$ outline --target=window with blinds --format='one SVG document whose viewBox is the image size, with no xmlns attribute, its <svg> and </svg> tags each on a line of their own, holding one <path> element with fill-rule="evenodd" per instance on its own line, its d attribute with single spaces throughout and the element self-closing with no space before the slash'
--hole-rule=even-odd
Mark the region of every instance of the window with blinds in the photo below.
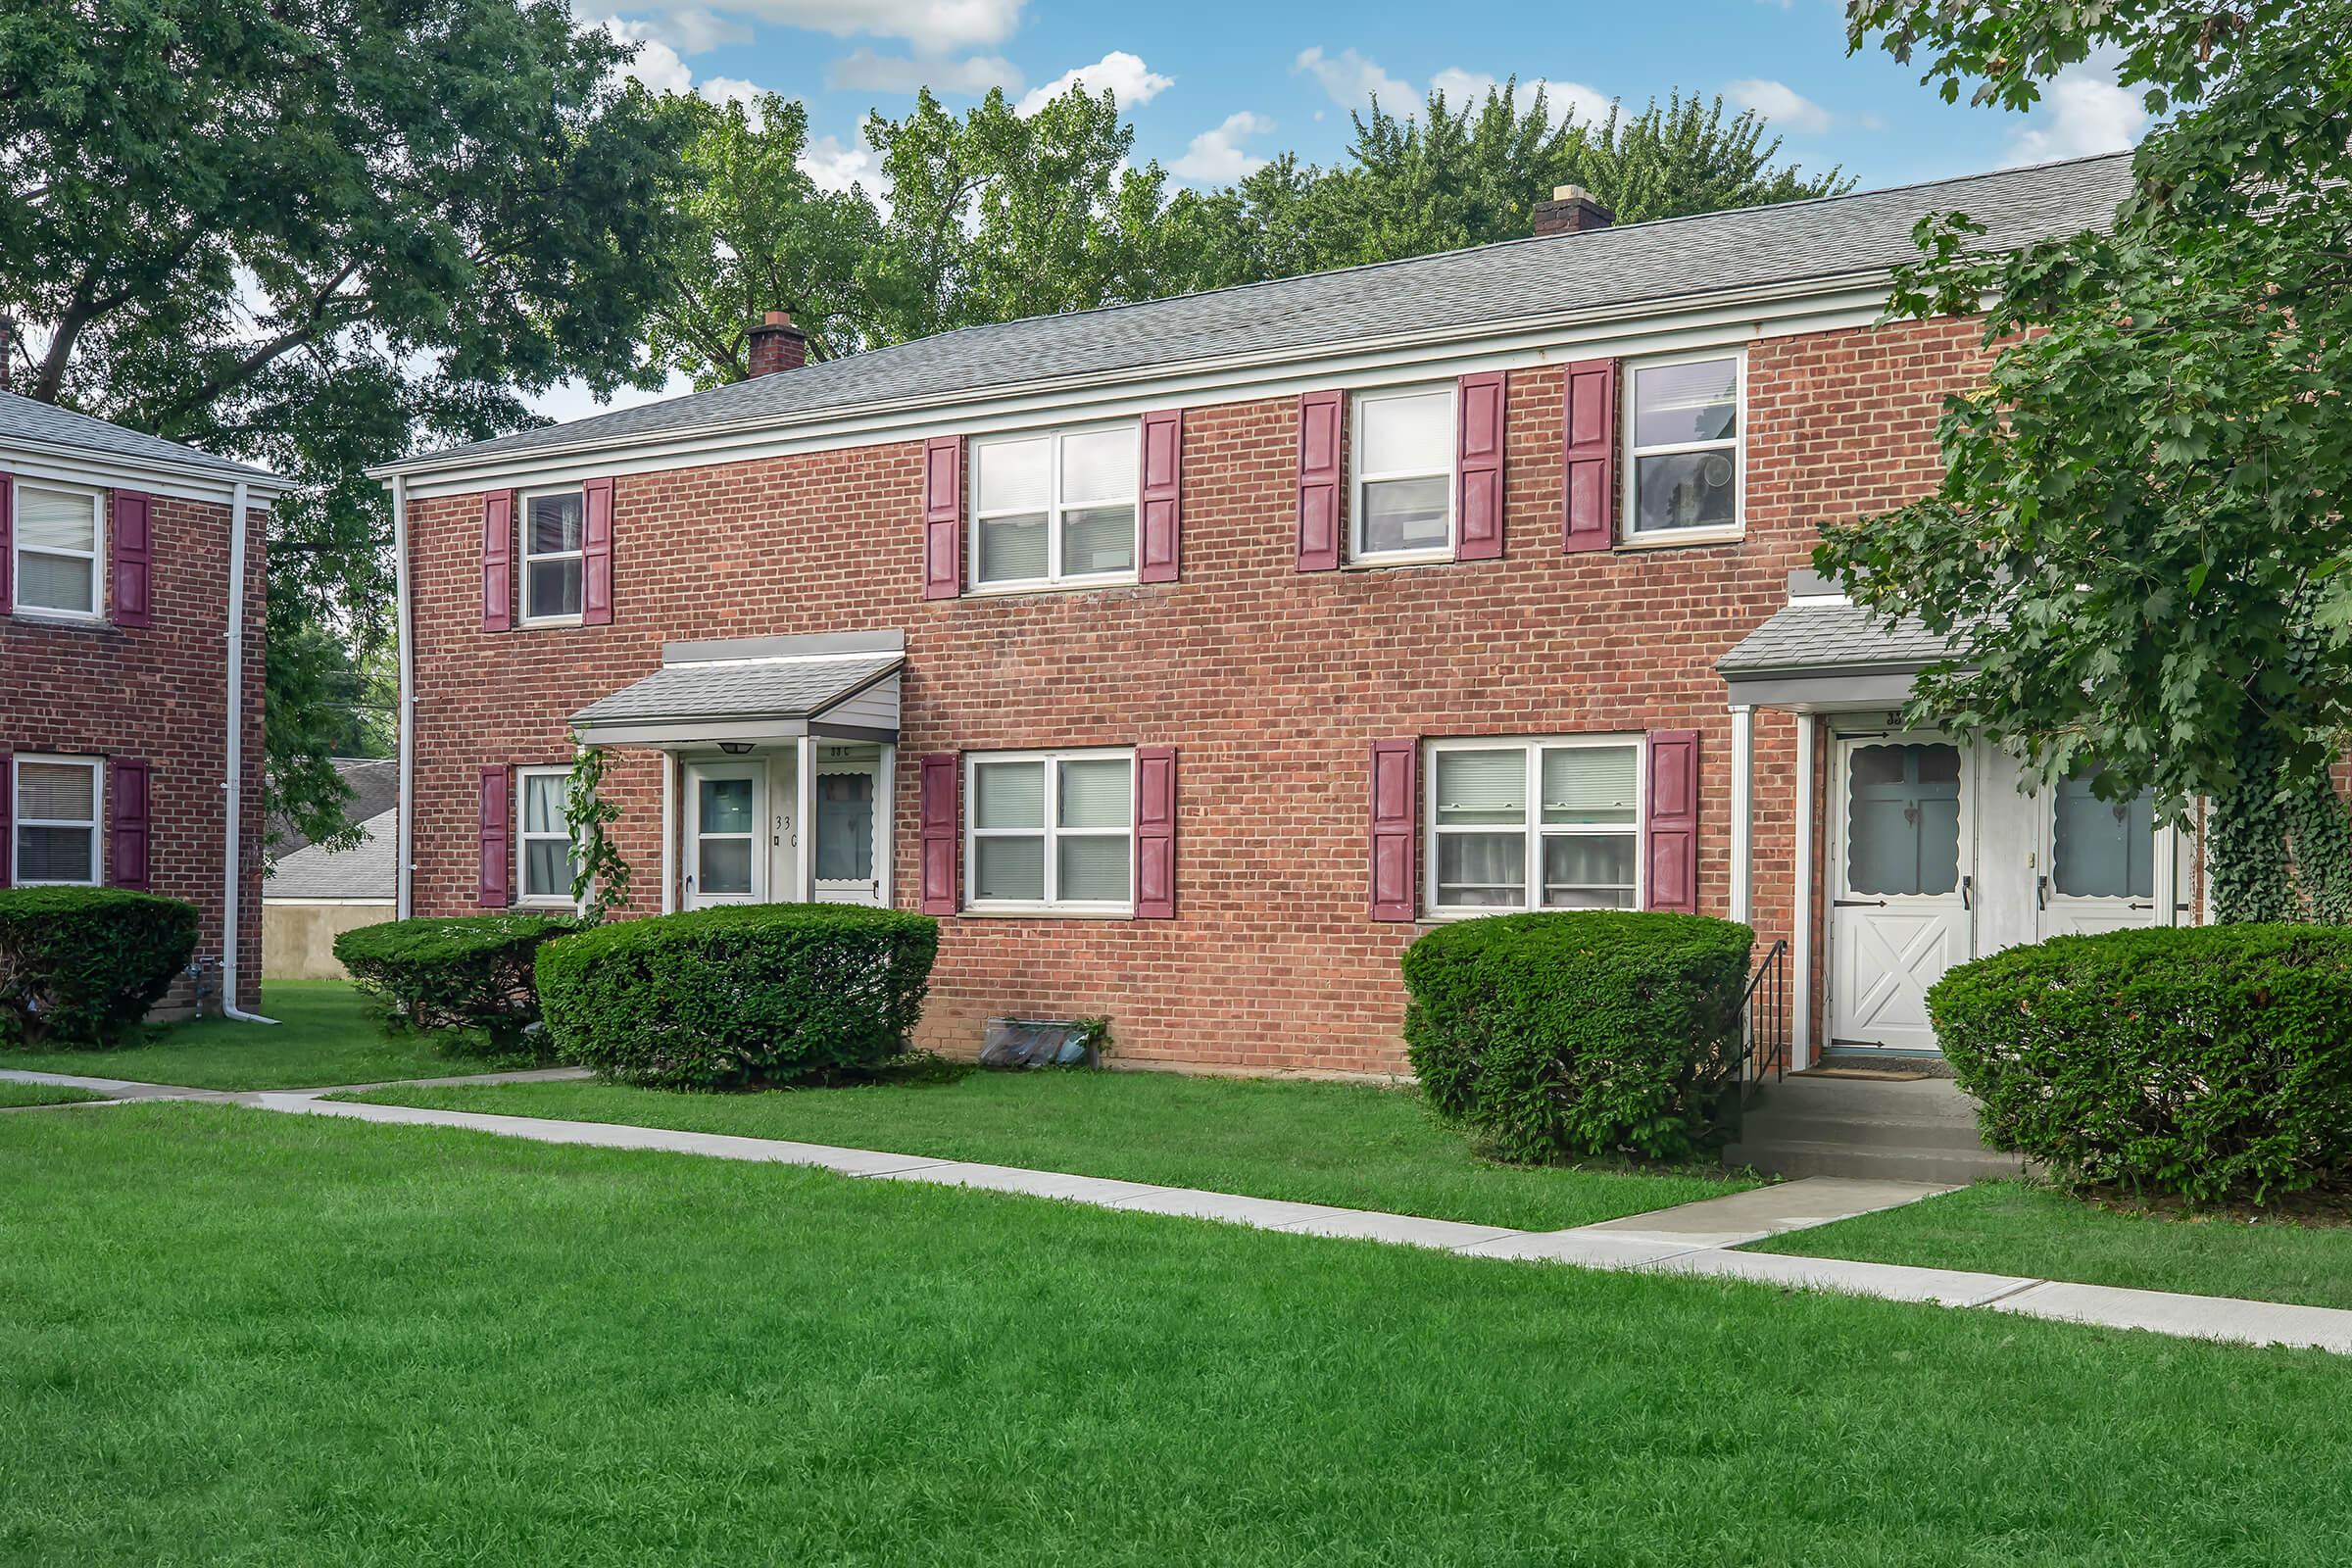
<svg viewBox="0 0 2352 1568">
<path fill-rule="evenodd" d="M 1070 581 L 1104 581 L 1133 577 L 1136 571 L 1139 430 L 1134 422 L 1102 427 L 974 440 L 971 444 L 972 584 L 982 588 L 1044 587 Z"/>
<path fill-rule="evenodd" d="M 14 885 L 97 885 L 101 876 L 99 825 L 102 807 L 101 763 L 95 759 L 44 758 L 20 754 L 14 762 L 13 845 Z"/>
<path fill-rule="evenodd" d="M 1635 738 L 1578 738 L 1539 740 L 1468 740 L 1432 742 L 1428 749 L 1428 822 L 1431 906 L 1436 912 L 1586 907 L 1637 907 L 1642 742 Z"/>
<path fill-rule="evenodd" d="M 975 754 L 967 758 L 965 874 L 970 908 L 1125 914 L 1133 908 L 1135 758 L 1131 750 L 1064 753 Z"/>
<path fill-rule="evenodd" d="M 97 616 L 103 612 L 103 500 L 97 493 L 18 482 L 14 494 L 14 604 L 18 609 L 79 616 Z"/>
</svg>

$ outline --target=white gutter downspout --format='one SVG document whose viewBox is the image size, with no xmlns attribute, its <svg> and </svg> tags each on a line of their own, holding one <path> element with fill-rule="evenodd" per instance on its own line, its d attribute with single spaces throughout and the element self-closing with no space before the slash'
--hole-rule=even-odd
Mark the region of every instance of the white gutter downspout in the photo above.
<svg viewBox="0 0 2352 1568">
<path fill-rule="evenodd" d="M 411 608 L 410 565 L 406 518 L 407 477 L 395 474 L 390 481 L 396 579 L 397 714 L 397 794 L 395 843 L 396 863 L 395 919 L 409 919 L 413 913 L 414 691 L 415 683 Z"/>
<path fill-rule="evenodd" d="M 244 636 L 248 501 L 248 484 L 240 478 L 234 485 L 230 513 L 226 644 L 225 815 L 222 904 L 223 941 L 220 967 L 222 1015 L 236 1021 L 274 1024 L 276 1020 L 241 1010 L 237 1004 L 241 896 L 242 700 L 246 653 Z"/>
</svg>

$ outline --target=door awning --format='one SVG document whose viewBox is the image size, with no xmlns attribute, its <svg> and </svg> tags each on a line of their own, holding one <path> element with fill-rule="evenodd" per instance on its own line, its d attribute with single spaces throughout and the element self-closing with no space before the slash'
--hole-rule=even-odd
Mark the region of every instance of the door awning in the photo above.
<svg viewBox="0 0 2352 1568">
<path fill-rule="evenodd" d="M 900 676 L 905 661 L 903 631 L 880 631 L 666 644 L 662 668 L 572 714 L 571 722 L 585 743 L 663 746 L 821 736 L 845 740 L 897 741 L 900 722 Z"/>
<path fill-rule="evenodd" d="M 1789 603 L 1716 662 L 1733 705 L 1810 711 L 1895 707 L 1907 700 L 1918 672 L 1951 655 L 1952 645 L 1915 620 L 1906 619 L 1890 627 L 1877 621 L 1810 570 L 1789 572 Z"/>
</svg>

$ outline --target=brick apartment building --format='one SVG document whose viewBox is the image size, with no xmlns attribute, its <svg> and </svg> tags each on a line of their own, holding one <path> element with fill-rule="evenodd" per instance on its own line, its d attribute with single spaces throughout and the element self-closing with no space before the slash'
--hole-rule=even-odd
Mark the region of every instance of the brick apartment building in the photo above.
<svg viewBox="0 0 2352 1568">
<path fill-rule="evenodd" d="M 244 1011 L 259 1008 L 263 829 L 264 512 L 289 485 L 269 472 L 0 390 L 0 885 L 110 885 L 149 890 L 193 904 L 203 914 L 193 972 L 174 985 L 161 1011 L 218 1010 L 225 994 Z"/>
<path fill-rule="evenodd" d="M 976 328 L 818 365 L 780 317 L 760 328 L 752 380 L 389 466 L 401 540 L 406 682 L 401 903 L 419 914 L 564 903 L 569 873 L 560 796 L 573 733 L 615 752 L 610 783 L 642 911 L 759 900 L 841 899 L 934 911 L 944 926 L 922 1044 L 969 1054 L 989 1016 L 1107 1017 L 1125 1059 L 1378 1072 L 1401 1068 L 1399 954 L 1429 922 L 1515 907 L 1643 906 L 1735 915 L 1792 945 L 1797 1053 L 1932 1050 L 1919 994 L 1952 960 L 2057 929 L 2171 918 L 2184 876 L 2171 836 L 2074 788 L 2031 799 L 2002 755 L 1964 736 L 1903 735 L 1892 713 L 1933 644 L 1875 631 L 1805 569 L 1819 524 L 1893 506 L 1935 483 L 1938 404 L 1981 368 L 1972 322 L 1876 324 L 1920 216 L 1960 207 L 2005 245 L 2105 223 L 2126 187 L 2129 160 L 2112 157 L 1758 210 L 1615 227 L 1578 192 L 1543 204 L 1532 239 L 1184 298 Z"/>
</svg>

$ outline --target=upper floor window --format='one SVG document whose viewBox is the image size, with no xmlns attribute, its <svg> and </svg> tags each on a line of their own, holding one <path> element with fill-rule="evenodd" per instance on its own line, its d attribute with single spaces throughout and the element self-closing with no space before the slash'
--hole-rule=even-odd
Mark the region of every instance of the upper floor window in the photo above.
<svg viewBox="0 0 2352 1568">
<path fill-rule="evenodd" d="M 1607 736 L 1524 740 L 1458 740 L 1432 742 L 1427 749 L 1429 906 L 1436 912 L 1637 907 L 1642 743 L 1637 737 Z"/>
<path fill-rule="evenodd" d="M 1742 356 L 1719 354 L 1633 365 L 1629 378 L 1628 517 L 1630 533 L 1637 538 L 1671 536 L 1681 532 L 1737 532 L 1742 524 Z"/>
<path fill-rule="evenodd" d="M 101 565 L 104 538 L 104 505 L 101 493 L 18 481 L 14 493 L 14 601 L 17 609 L 94 618 L 104 613 Z"/>
<path fill-rule="evenodd" d="M 973 440 L 971 581 L 978 588 L 1043 587 L 1081 582 L 1132 580 L 1136 572 L 1139 433 L 1135 423 Z"/>
<path fill-rule="evenodd" d="M 1453 550 L 1455 445 L 1454 391 L 1450 386 L 1369 392 L 1355 397 L 1351 560 L 1446 560 Z"/>
<path fill-rule="evenodd" d="M 523 501 L 522 538 L 523 558 L 523 613 L 525 621 L 577 619 L 582 612 L 585 566 L 583 491 L 576 488 L 526 494 Z"/>
<path fill-rule="evenodd" d="M 977 755 L 967 760 L 966 883 L 971 906 L 1118 914 L 1132 912 L 1134 755 L 1125 750 Z"/>
<path fill-rule="evenodd" d="M 19 755 L 13 765 L 14 874 L 16 885 L 96 885 L 100 879 L 101 763 L 98 760 Z"/>
<path fill-rule="evenodd" d="M 557 765 L 518 769 L 519 900 L 528 903 L 571 904 L 576 865 L 573 837 L 564 811 L 570 770 Z"/>
</svg>

